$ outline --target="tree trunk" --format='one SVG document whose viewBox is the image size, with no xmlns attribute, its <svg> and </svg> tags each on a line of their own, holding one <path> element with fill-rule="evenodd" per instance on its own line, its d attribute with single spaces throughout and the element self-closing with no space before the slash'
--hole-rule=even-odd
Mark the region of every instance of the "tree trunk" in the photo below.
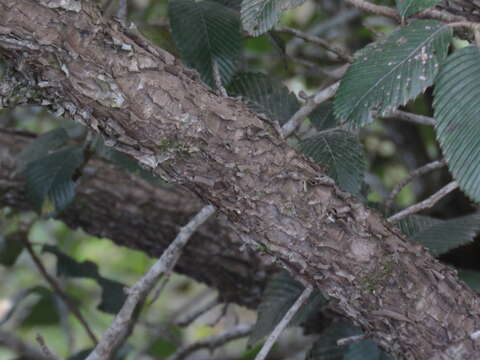
<svg viewBox="0 0 480 360">
<path fill-rule="evenodd" d="M 284 267 L 300 280 L 317 286 L 330 297 L 336 309 L 358 323 L 386 349 L 399 358 L 412 359 L 478 359 L 480 344 L 478 333 L 480 329 L 480 298 L 456 277 L 455 271 L 438 262 L 421 247 L 409 243 L 379 215 L 336 187 L 321 169 L 279 139 L 275 131 L 237 100 L 218 96 L 199 82 L 194 72 L 185 69 L 172 55 L 151 45 L 132 30 L 126 30 L 118 23 L 104 19 L 92 1 L 38 0 L 0 0 L 0 48 L 17 71 L 16 76 L 23 75 L 30 101 L 46 104 L 56 110 L 63 109 L 76 120 L 101 133 L 119 150 L 129 154 L 167 181 L 185 186 L 206 202 L 215 205 L 228 220 L 225 225 L 259 253 Z"/>
</svg>

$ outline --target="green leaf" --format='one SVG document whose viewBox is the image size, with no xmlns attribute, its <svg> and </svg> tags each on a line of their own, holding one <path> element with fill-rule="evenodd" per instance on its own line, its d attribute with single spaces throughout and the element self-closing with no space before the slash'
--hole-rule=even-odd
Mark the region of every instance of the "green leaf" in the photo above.
<svg viewBox="0 0 480 360">
<path fill-rule="evenodd" d="M 238 12 L 240 11 L 241 7 L 242 0 L 211 0 L 213 1 L 221 4 Z"/>
<path fill-rule="evenodd" d="M 366 340 L 358 341 L 348 345 L 343 360 L 394 360 L 391 356 L 382 351 L 378 346 L 373 340 L 368 339 Z"/>
<path fill-rule="evenodd" d="M 253 345 L 271 333 L 271 332 L 284 316 L 304 290 L 304 286 L 292 278 L 285 272 L 281 272 L 272 278 L 267 285 L 262 297 L 262 301 L 257 310 L 258 317 L 248 341 L 249 346 Z M 291 321 L 289 326 L 297 326 L 304 322 L 307 318 L 316 313 L 325 302 L 324 298 L 319 291 L 315 291 L 309 298 L 306 303 L 302 306 Z"/>
<path fill-rule="evenodd" d="M 480 293 L 480 273 L 479 271 L 464 269 L 460 269 L 459 268 L 458 273 L 459 278 L 463 281 L 475 291 Z"/>
<path fill-rule="evenodd" d="M 452 35 L 452 30 L 446 25 L 437 21 L 417 21 L 406 27 L 400 27 L 385 38 L 369 45 L 356 54 L 354 63 L 350 66 L 341 83 L 334 101 L 335 114 L 337 118 L 351 128 L 355 128 L 368 124 L 373 120 L 372 110 L 381 116 L 387 115 L 397 107 L 413 99 L 431 85 L 438 71 L 439 64 L 447 55 L 448 48 Z"/>
<path fill-rule="evenodd" d="M 327 174 L 335 180 L 342 189 L 358 196 L 360 192 L 366 166 L 362 148 L 356 136 L 346 131 L 338 129 L 330 129 L 300 141 L 300 150 L 316 162 L 327 167 Z"/>
<path fill-rule="evenodd" d="M 65 144 L 69 138 L 67 131 L 63 128 L 57 128 L 41 135 L 36 138 L 25 147 L 18 155 L 16 159 L 17 161 L 17 170 L 23 171 L 25 167 L 28 163 L 32 162 L 46 155 L 51 151 L 56 149 Z"/>
<path fill-rule="evenodd" d="M 23 327 L 33 327 L 50 325 L 54 325 L 60 322 L 59 306 L 58 302 L 57 295 L 51 291 L 45 288 L 38 287 L 32 292 L 40 296 L 39 300 L 29 310 L 28 316 L 23 319 L 22 324 Z"/>
<path fill-rule="evenodd" d="M 22 289 L 8 300 L 12 305 L 12 307 L 2 314 L 0 320 L 0 327 L 7 322 L 20 307 L 24 303 L 26 299 L 29 299 L 31 294 L 37 295 L 39 298 L 52 295 L 51 294 L 50 290 L 42 286 L 35 286 L 30 288 Z M 27 310 L 31 311 L 32 305 Z"/>
<path fill-rule="evenodd" d="M 238 74 L 233 79 L 228 88 L 228 93 L 233 96 L 241 96 L 248 101 L 249 106 L 253 111 L 266 115 L 269 119 L 277 121 L 282 125 L 299 109 L 300 105 L 295 95 L 289 91 L 287 87 L 280 82 L 273 79 L 261 73 L 251 73 L 247 72 Z"/>
<path fill-rule="evenodd" d="M 89 278 L 94 280 L 99 284 L 102 289 L 102 300 L 98 307 L 98 309 L 107 313 L 115 314 L 119 311 L 125 300 L 126 296 L 124 289 L 125 285 L 119 282 L 104 278 L 99 274 L 97 264 L 90 261 L 79 262 L 57 249 L 57 247 L 48 245 L 43 245 L 43 251 L 53 254 L 57 257 L 57 274 L 74 278 Z"/>
<path fill-rule="evenodd" d="M 337 340 L 348 337 L 360 334 L 360 330 L 349 323 L 341 321 L 333 324 L 325 331 L 320 336 L 318 340 L 314 344 L 307 354 L 306 360 L 343 360 L 348 348 L 347 346 L 337 346 Z"/>
<path fill-rule="evenodd" d="M 196 2 L 192 0 L 170 0 L 168 11 L 173 38 L 184 62 L 189 66 L 197 70 L 208 85 L 215 88 L 215 82 L 213 76 L 213 63 L 217 63 L 223 84 L 228 83 L 236 71 L 242 47 L 239 16 L 234 10 L 212 1 L 207 1 Z"/>
<path fill-rule="evenodd" d="M 334 114 L 334 107 L 332 101 L 327 101 L 322 103 L 318 106 L 316 108 L 309 116 L 313 126 L 318 130 L 321 131 L 333 128 L 338 126 L 338 124 Z"/>
<path fill-rule="evenodd" d="M 434 95 L 434 116 L 437 121 L 436 126 L 436 134 L 450 171 L 462 190 L 476 202 L 480 202 L 480 86 L 480 48 L 473 46 L 469 46 L 454 52 L 444 63 L 436 80 Z"/>
<path fill-rule="evenodd" d="M 243 27 L 250 35 L 257 36 L 262 34 L 271 29 L 278 21 L 283 11 L 300 6 L 306 0 L 243 0 L 241 7 L 241 18 Z"/>
<path fill-rule="evenodd" d="M 435 5 L 442 0 L 396 0 L 397 9 L 402 17 L 407 17 L 416 13 L 420 11 L 431 7 Z"/>
<path fill-rule="evenodd" d="M 52 202 L 57 213 L 63 210 L 73 199 L 75 195 L 75 185 L 72 178 L 76 169 L 78 169 L 83 163 L 83 148 L 80 146 L 72 146 L 45 156 L 32 162 L 28 163 L 24 173 L 26 178 L 27 193 L 39 212 L 44 213 L 44 206 Z"/>
<path fill-rule="evenodd" d="M 15 264 L 16 260 L 22 252 L 24 247 L 24 244 L 16 233 L 11 233 L 4 237 L 1 233 L 0 236 L 0 264 L 9 267 Z"/>
<path fill-rule="evenodd" d="M 419 243 L 429 249 L 432 254 L 436 256 L 444 254 L 450 250 L 469 243 L 473 241 L 475 237 L 480 231 L 480 213 L 473 214 L 444 221 L 435 224 L 411 236 L 411 240 Z"/>
<path fill-rule="evenodd" d="M 405 235 L 409 237 L 413 236 L 419 232 L 429 228 L 434 225 L 442 223 L 444 221 L 427 216 L 417 215 L 412 215 L 404 218 L 395 224 Z"/>
</svg>

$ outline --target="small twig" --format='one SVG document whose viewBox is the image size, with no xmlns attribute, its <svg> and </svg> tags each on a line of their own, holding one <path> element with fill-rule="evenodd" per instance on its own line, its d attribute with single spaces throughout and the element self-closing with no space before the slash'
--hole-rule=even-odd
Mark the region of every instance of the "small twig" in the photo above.
<svg viewBox="0 0 480 360">
<path fill-rule="evenodd" d="M 269 336 L 259 352 L 255 358 L 255 360 L 264 360 L 270 351 L 276 341 L 283 331 L 288 325 L 293 317 L 307 300 L 313 291 L 313 287 L 310 285 L 308 285 L 292 306 L 287 312 Z"/>
<path fill-rule="evenodd" d="M 128 7 L 127 0 L 118 0 L 118 7 L 116 13 L 116 17 L 119 18 L 123 25 L 124 23 L 124 26 L 127 22 L 128 14 Z"/>
<path fill-rule="evenodd" d="M 171 273 L 165 273 L 161 278 L 153 296 L 151 301 L 150 301 L 148 305 L 151 305 L 156 302 L 166 286 L 170 278 Z"/>
<path fill-rule="evenodd" d="M 224 318 L 227 312 L 229 305 L 228 301 L 227 303 L 224 303 L 218 316 L 212 321 L 208 324 L 209 326 L 213 327 L 217 325 L 222 318 Z"/>
<path fill-rule="evenodd" d="M 361 335 L 356 335 L 344 338 L 337 340 L 337 346 L 342 346 L 346 345 L 363 340 L 368 337 L 367 334 L 359 334 Z"/>
<path fill-rule="evenodd" d="M 36 340 L 39 344 L 41 348 L 43 353 L 47 359 L 52 360 L 59 360 L 59 358 L 52 353 L 46 344 L 43 338 L 40 334 L 37 334 L 36 336 Z"/>
<path fill-rule="evenodd" d="M 389 208 L 390 209 L 395 198 L 402 189 L 415 178 L 426 174 L 436 169 L 442 168 L 446 165 L 446 161 L 442 159 L 443 160 L 434 161 L 414 170 L 405 178 L 398 183 L 391 192 L 386 201 L 385 206 L 388 212 Z"/>
<path fill-rule="evenodd" d="M 167 360 L 181 360 L 186 358 L 190 354 L 200 349 L 207 348 L 210 350 L 213 350 L 225 344 L 230 341 L 238 339 L 249 335 L 252 330 L 253 325 L 247 324 L 240 324 L 219 334 L 211 336 L 186 346 L 182 347 L 174 354 Z"/>
<path fill-rule="evenodd" d="M 399 110 L 396 110 L 387 116 L 381 117 L 384 119 L 396 119 L 422 125 L 435 126 L 436 122 L 434 118 L 429 117 L 415 114 Z"/>
<path fill-rule="evenodd" d="M 208 312 L 212 309 L 219 304 L 219 302 L 217 298 L 215 298 L 197 309 L 175 321 L 176 326 L 184 327 L 188 326 L 193 322 L 199 317 Z"/>
<path fill-rule="evenodd" d="M 213 76 L 215 84 L 217 90 L 221 96 L 226 97 L 228 96 L 228 94 L 222 83 L 221 77 L 219 69 L 218 62 L 215 60 L 213 60 L 213 65 L 212 63 L 213 71 Z"/>
<path fill-rule="evenodd" d="M 448 184 L 441 189 L 437 192 L 428 198 L 419 203 L 413 205 L 407 208 L 388 218 L 387 221 L 391 223 L 394 223 L 407 216 L 432 207 L 440 200 L 447 195 L 459 187 L 457 182 L 453 181 Z"/>
<path fill-rule="evenodd" d="M 172 271 L 181 254 L 183 249 L 190 238 L 199 226 L 205 222 L 215 211 L 215 207 L 211 205 L 206 205 L 187 225 L 183 226 L 175 239 L 168 247 L 157 262 L 155 262 L 145 275 L 129 289 L 127 298 L 124 304 L 114 319 L 110 327 L 106 330 L 97 346 L 87 358 L 86 360 L 105 360 L 109 359 L 113 350 L 117 348 L 120 343 L 125 340 L 122 337 L 129 325 L 138 303 L 143 301 L 147 296 L 161 275 L 166 273 Z"/>
<path fill-rule="evenodd" d="M 53 277 L 49 275 L 41 260 L 36 254 L 27 238 L 25 236 L 23 239 L 26 249 L 40 273 L 47 282 L 52 288 L 56 294 L 60 297 L 68 308 L 71 313 L 77 318 L 84 329 L 88 336 L 94 344 L 97 344 L 97 339 L 95 335 L 89 326 L 87 322 L 75 304 L 65 292 Z"/>
<path fill-rule="evenodd" d="M 320 46 L 336 54 L 340 58 L 349 63 L 353 63 L 353 57 L 349 54 L 343 49 L 338 46 L 330 44 L 329 42 L 317 36 L 306 33 L 296 29 L 285 27 L 278 27 L 274 30 L 281 32 L 287 33 Z"/>
<path fill-rule="evenodd" d="M 10 349 L 20 357 L 29 359 L 34 360 L 51 360 L 51 358 L 47 357 L 42 351 L 33 345 L 29 344 L 7 332 L 0 330 L 0 345 Z"/>
<path fill-rule="evenodd" d="M 283 138 L 288 138 L 297 128 L 306 117 L 320 104 L 333 97 L 339 86 L 340 82 L 338 81 L 327 87 L 321 90 L 314 95 L 310 97 L 294 115 L 283 125 L 282 130 L 282 134 Z"/>
</svg>

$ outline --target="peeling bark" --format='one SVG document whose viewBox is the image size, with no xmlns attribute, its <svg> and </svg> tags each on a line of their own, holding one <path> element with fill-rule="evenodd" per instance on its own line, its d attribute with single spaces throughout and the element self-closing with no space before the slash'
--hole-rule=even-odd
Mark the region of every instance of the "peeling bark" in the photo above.
<svg viewBox="0 0 480 360">
<path fill-rule="evenodd" d="M 103 134 L 113 147 L 129 154 L 167 181 L 184 185 L 204 201 L 215 205 L 228 220 L 227 224 L 240 238 L 303 281 L 318 287 L 331 298 L 337 310 L 355 321 L 385 348 L 400 359 L 478 359 L 480 340 L 472 334 L 480 330 L 480 298 L 456 277 L 456 272 L 431 257 L 424 248 L 409 243 L 377 214 L 337 188 L 321 169 L 278 138 L 274 130 L 235 99 L 219 97 L 199 82 L 195 73 L 184 68 L 172 55 L 151 45 L 133 30 L 126 30 L 118 23 L 103 19 L 94 3 L 86 0 L 0 0 L 0 46 L 7 59 L 34 89 L 31 99 L 66 111 L 76 120 Z"/>
</svg>

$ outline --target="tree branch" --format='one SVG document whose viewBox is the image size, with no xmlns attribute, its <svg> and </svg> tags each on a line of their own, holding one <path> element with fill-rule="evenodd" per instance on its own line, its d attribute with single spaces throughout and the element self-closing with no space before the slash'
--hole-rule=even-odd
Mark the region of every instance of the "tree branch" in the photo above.
<svg viewBox="0 0 480 360">
<path fill-rule="evenodd" d="M 195 73 L 184 68 L 171 54 L 155 47 L 132 30 L 123 28 L 121 24 L 103 19 L 95 4 L 86 0 L 74 3 L 81 9 L 67 10 L 44 0 L 0 0 L 0 48 L 17 72 L 32 80 L 36 92 L 34 97 L 48 102 L 50 107 L 62 108 L 75 119 L 107 137 L 117 150 L 127 153 L 167 181 L 186 186 L 204 201 L 212 204 L 226 217 L 231 228 L 242 240 L 286 268 L 297 278 L 320 289 L 334 301 L 335 310 L 354 320 L 372 335 L 381 345 L 399 358 L 434 359 L 442 360 L 451 358 L 453 346 L 467 358 L 477 353 L 478 340 L 470 337 L 480 329 L 479 297 L 456 277 L 455 272 L 435 259 L 424 249 L 409 243 L 377 214 L 326 180 L 322 170 L 279 138 L 272 127 L 235 99 L 219 97 L 197 80 Z M 20 55 L 27 60 L 19 63 Z"/>
</svg>

